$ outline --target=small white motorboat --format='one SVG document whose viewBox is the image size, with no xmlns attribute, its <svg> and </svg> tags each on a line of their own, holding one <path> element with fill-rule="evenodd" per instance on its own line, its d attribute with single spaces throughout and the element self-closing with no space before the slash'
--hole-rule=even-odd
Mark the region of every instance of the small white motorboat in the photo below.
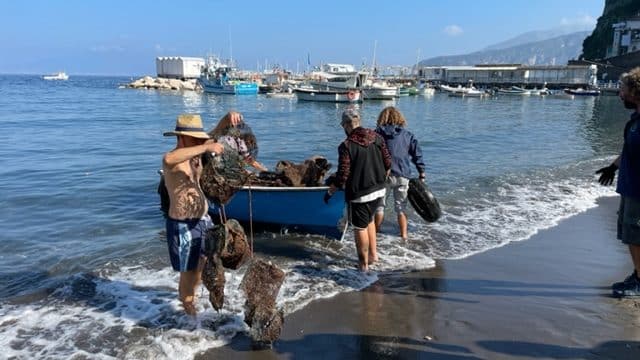
<svg viewBox="0 0 640 360">
<path fill-rule="evenodd" d="M 55 74 L 47 75 L 43 76 L 43 79 L 46 80 L 68 80 L 69 77 L 68 76 L 65 72 L 59 72 Z"/>
</svg>

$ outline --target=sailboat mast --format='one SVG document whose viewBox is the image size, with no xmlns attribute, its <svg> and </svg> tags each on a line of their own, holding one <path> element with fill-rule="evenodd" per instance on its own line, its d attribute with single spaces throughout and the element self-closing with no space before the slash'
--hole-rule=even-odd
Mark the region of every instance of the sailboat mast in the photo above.
<svg viewBox="0 0 640 360">
<path fill-rule="evenodd" d="M 376 62 L 375 64 L 376 58 L 377 40 L 374 40 L 374 46 L 372 60 L 372 72 L 375 72 L 376 66 Z"/>
</svg>

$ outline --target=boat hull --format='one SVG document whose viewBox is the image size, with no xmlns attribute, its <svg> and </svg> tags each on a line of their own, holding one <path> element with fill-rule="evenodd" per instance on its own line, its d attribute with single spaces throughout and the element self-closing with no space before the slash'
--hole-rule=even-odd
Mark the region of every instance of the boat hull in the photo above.
<svg viewBox="0 0 640 360">
<path fill-rule="evenodd" d="M 232 218 L 244 223 L 251 221 L 254 223 L 297 232 L 312 233 L 334 238 L 341 238 L 343 229 L 340 225 L 344 210 L 344 192 L 340 191 L 336 192 L 327 205 L 323 201 L 323 196 L 329 187 L 244 187 L 236 193 L 229 203 L 223 208 L 227 218 Z M 211 208 L 214 213 L 218 213 L 218 208 Z"/>
<path fill-rule="evenodd" d="M 204 91 L 208 93 L 219 94 L 242 95 L 254 95 L 259 93 L 259 86 L 255 83 L 248 83 L 244 82 L 224 84 L 219 84 L 214 81 L 204 79 L 200 79 L 199 81 Z"/>
<path fill-rule="evenodd" d="M 299 100 L 304 101 L 328 102 L 332 102 L 355 103 L 361 101 L 361 92 L 357 90 L 341 91 L 324 90 L 304 89 L 296 89 L 295 93 Z"/>
<path fill-rule="evenodd" d="M 50 75 L 46 75 L 42 77 L 45 80 L 59 80 L 63 81 L 68 80 L 68 75 L 67 75 L 64 73 L 56 73 L 58 74 Z"/>
<path fill-rule="evenodd" d="M 394 87 L 384 88 L 378 88 L 374 87 L 366 88 L 366 87 L 362 89 L 362 93 L 365 100 L 390 100 L 394 99 L 398 97 L 398 89 Z"/>
<path fill-rule="evenodd" d="M 598 96 L 600 95 L 600 91 L 596 90 L 583 90 L 579 89 L 575 90 L 571 89 L 568 89 L 564 91 L 568 94 L 569 94 L 577 96 Z"/>
</svg>

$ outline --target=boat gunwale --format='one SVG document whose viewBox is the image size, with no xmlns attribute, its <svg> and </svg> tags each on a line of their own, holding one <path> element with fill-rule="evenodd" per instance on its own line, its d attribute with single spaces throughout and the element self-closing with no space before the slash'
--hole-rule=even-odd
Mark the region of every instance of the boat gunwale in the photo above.
<svg viewBox="0 0 640 360">
<path fill-rule="evenodd" d="M 274 187 L 268 186 L 259 186 L 245 185 L 238 190 L 247 190 L 264 192 L 271 191 L 279 192 L 290 191 L 295 192 L 312 191 L 316 192 L 322 190 L 328 190 L 329 186 L 300 187 L 284 187 L 272 186 Z"/>
</svg>

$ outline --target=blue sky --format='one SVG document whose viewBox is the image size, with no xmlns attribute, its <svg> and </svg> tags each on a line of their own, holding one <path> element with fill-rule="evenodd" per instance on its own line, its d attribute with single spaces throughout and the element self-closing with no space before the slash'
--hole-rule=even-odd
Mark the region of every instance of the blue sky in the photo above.
<svg viewBox="0 0 640 360">
<path fill-rule="evenodd" d="M 155 73 L 155 56 L 204 56 L 209 50 L 227 59 L 231 53 L 241 68 L 254 69 L 276 63 L 295 71 L 297 67 L 305 69 L 308 53 L 313 66 L 323 62 L 354 63 L 371 62 L 376 43 L 376 63 L 386 65 L 409 65 L 415 63 L 418 56 L 422 59 L 434 56 L 469 53 L 529 31 L 550 29 L 569 24 L 591 30 L 604 7 L 604 0 L 514 0 L 458 0 L 440 1 L 428 0 L 362 1 L 334 0 L 312 1 L 241 0 L 231 1 L 167 1 L 163 0 L 61 1 L 5 1 L 0 2 L 0 73 L 25 73 L 38 74 L 64 70 L 70 74 L 138 75 Z"/>
</svg>

